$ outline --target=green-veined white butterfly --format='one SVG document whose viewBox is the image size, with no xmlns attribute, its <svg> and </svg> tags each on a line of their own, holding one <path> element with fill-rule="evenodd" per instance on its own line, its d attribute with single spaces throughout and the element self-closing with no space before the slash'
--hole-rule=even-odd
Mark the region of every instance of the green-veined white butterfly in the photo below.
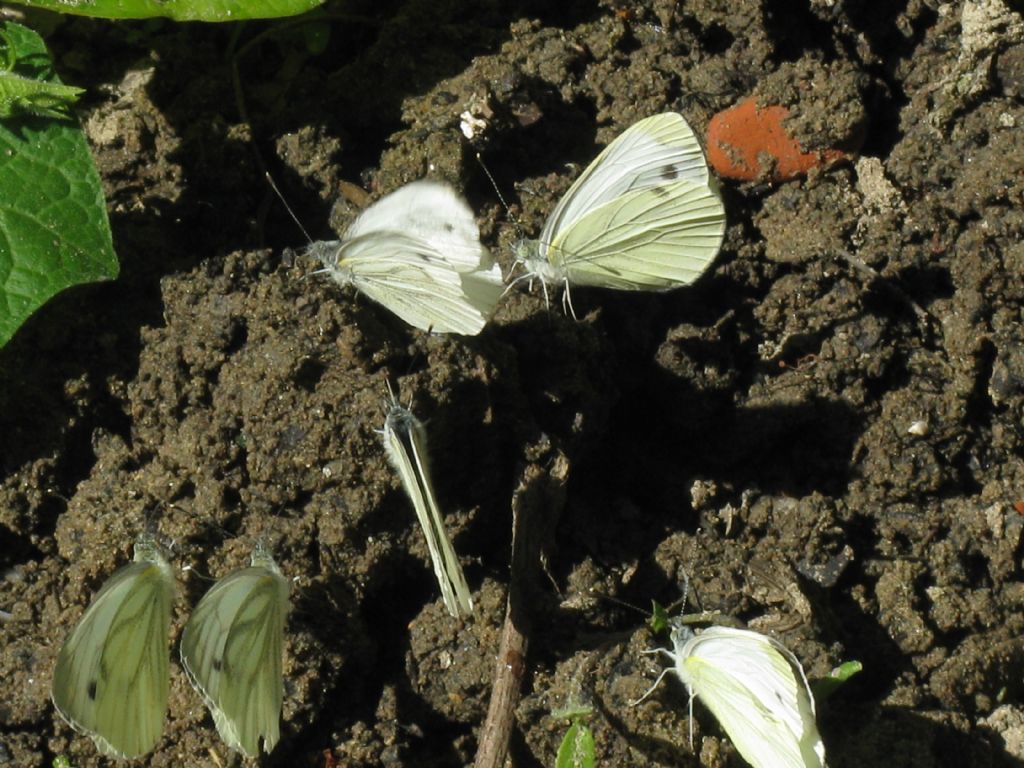
<svg viewBox="0 0 1024 768">
<path fill-rule="evenodd" d="M 341 241 L 314 242 L 307 251 L 324 264 L 324 269 L 339 285 L 351 285 L 416 328 L 442 333 L 478 334 L 492 314 L 503 291 L 501 271 L 479 240 L 479 233 L 471 210 L 449 185 L 434 181 L 422 180 L 410 183 L 373 204 L 358 217 Z"/>
<path fill-rule="evenodd" d="M 518 280 L 539 278 L 546 293 L 548 284 L 557 283 L 631 290 L 665 290 L 692 283 L 717 256 L 725 231 L 725 210 L 714 182 L 710 179 L 703 151 L 691 128 L 679 113 L 662 113 L 637 122 L 608 145 L 573 184 L 551 213 L 537 241 L 523 241 L 516 246 L 516 260 L 528 273 Z"/>
<path fill-rule="evenodd" d="M 675 663 L 663 673 L 673 670 L 686 686 L 692 700 L 696 695 L 714 715 L 743 758 L 755 768 L 824 768 L 825 750 L 816 725 L 814 700 L 802 668 L 796 657 L 777 640 L 753 631 L 729 627 L 711 627 L 697 634 L 677 619 L 672 621 L 671 639 L 674 649 L 658 649 Z M 690 739 L 692 744 L 692 710 Z"/>
<path fill-rule="evenodd" d="M 169 674 L 169 629 L 175 577 L 155 538 L 143 534 L 136 543 L 133 563 L 118 570 L 103 585 L 78 623 L 66 638 L 57 659 L 52 682 L 52 698 L 58 712 L 74 728 L 91 736 L 100 752 L 113 757 L 132 758 L 144 755 L 154 747 L 162 735 L 168 704 Z"/>
<path fill-rule="evenodd" d="M 182 634 L 180 648 L 182 662 L 191 683 L 202 696 L 210 710 L 220 736 L 229 747 L 249 757 L 258 756 L 261 738 L 264 751 L 269 753 L 278 741 L 283 694 L 283 634 L 286 615 L 289 609 L 289 584 L 264 546 L 258 543 L 251 557 L 251 566 L 235 571 L 218 581 L 203 597 L 192 614 Z"/>
<path fill-rule="evenodd" d="M 422 424 L 411 411 L 393 400 L 387 413 L 382 434 L 386 455 L 399 474 L 402 484 L 414 507 L 417 518 L 426 538 L 434 572 L 440 587 L 445 605 L 452 616 L 468 615 L 472 610 L 471 595 L 460 563 L 445 529 L 443 517 L 437 503 L 430 476 L 427 456 L 426 435 Z"/>
</svg>

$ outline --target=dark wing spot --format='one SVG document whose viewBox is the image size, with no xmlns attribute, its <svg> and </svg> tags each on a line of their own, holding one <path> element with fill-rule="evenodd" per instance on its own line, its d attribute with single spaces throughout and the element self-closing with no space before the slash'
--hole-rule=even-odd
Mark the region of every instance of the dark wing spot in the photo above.
<svg viewBox="0 0 1024 768">
<path fill-rule="evenodd" d="M 662 197 L 670 197 L 670 194 L 664 186 L 655 186 L 650 188 L 650 191 L 657 196 Z"/>
<path fill-rule="evenodd" d="M 91 700 L 95 700 L 97 691 L 97 680 L 91 680 L 88 685 L 87 692 L 88 698 Z"/>
<path fill-rule="evenodd" d="M 450 223 L 446 222 L 443 227 L 446 232 L 450 232 L 454 231 L 454 226 Z"/>
<path fill-rule="evenodd" d="M 219 672 L 222 668 L 222 658 L 215 658 L 213 661 L 213 669 Z"/>
<path fill-rule="evenodd" d="M 660 174 L 663 179 L 672 180 L 679 178 L 681 174 L 681 168 L 676 164 L 670 164 L 662 168 Z"/>
</svg>

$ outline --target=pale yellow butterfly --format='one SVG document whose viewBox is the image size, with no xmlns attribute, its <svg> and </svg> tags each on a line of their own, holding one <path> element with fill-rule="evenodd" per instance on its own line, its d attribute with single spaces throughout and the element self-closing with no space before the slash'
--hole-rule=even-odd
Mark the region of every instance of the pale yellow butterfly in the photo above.
<svg viewBox="0 0 1024 768">
<path fill-rule="evenodd" d="M 538 240 L 517 243 L 516 260 L 528 273 L 518 280 L 538 278 L 546 291 L 549 284 L 594 286 L 627 290 L 665 290 L 692 283 L 714 259 L 721 246 L 725 229 L 724 207 L 695 134 L 681 114 L 663 113 L 638 121 L 608 145 L 573 184 L 548 217 Z"/>
<path fill-rule="evenodd" d="M 679 620 L 671 622 L 673 650 L 658 649 L 675 663 L 663 673 L 674 672 L 687 687 L 691 703 L 697 696 L 715 716 L 741 756 L 755 768 L 824 768 L 825 749 L 816 725 L 814 699 L 802 667 L 794 655 L 775 639 L 753 631 L 729 627 L 712 627 L 696 634 Z"/>
</svg>

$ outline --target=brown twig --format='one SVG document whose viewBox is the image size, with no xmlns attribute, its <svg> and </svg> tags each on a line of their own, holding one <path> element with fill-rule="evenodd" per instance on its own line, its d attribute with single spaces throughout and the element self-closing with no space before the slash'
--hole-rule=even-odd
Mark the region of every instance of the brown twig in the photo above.
<svg viewBox="0 0 1024 768">
<path fill-rule="evenodd" d="M 530 631 L 530 607 L 539 588 L 541 568 L 541 548 L 549 540 L 565 503 L 565 487 L 570 464 L 563 454 L 557 453 L 546 468 L 536 463 L 527 466 L 513 495 L 513 541 L 508 603 L 500 642 L 487 717 L 481 730 L 474 768 L 500 768 L 504 765 L 526 665 Z"/>
</svg>

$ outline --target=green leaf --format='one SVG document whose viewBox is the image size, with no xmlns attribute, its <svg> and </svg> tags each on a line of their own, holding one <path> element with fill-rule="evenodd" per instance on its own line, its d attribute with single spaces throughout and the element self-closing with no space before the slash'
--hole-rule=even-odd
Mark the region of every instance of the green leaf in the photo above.
<svg viewBox="0 0 1024 768">
<path fill-rule="evenodd" d="M 68 119 L 57 120 L 26 112 L 40 112 L 16 100 L 12 103 L 14 116 L 0 120 L 0 347 L 6 343 L 23 322 L 38 308 L 57 293 L 73 285 L 114 278 L 118 272 L 101 184 L 85 139 L 78 122 Z M 0 24 L 0 30 L 11 46 L 7 54 L 16 75 L 59 85 L 42 40 L 33 31 L 14 23 Z"/>
<path fill-rule="evenodd" d="M 116 19 L 136 19 L 158 17 L 167 17 L 179 21 L 197 21 L 218 22 L 265 18 L 276 18 L 301 14 L 321 4 L 324 0 L 12 0 L 22 5 L 62 13 Z"/>
<path fill-rule="evenodd" d="M 560 745 L 556 759 L 556 768 L 592 768 L 595 764 L 595 745 L 593 735 L 587 725 L 577 720 L 568 730 Z"/>
<path fill-rule="evenodd" d="M 24 76 L 13 71 L 17 61 L 17 53 L 14 43 L 6 31 L 0 29 L 0 118 L 8 118 L 18 114 L 32 113 L 57 118 L 68 118 L 71 104 L 85 91 L 79 88 L 48 81 L 42 78 L 53 77 L 49 60 L 44 58 L 40 61 L 26 62 L 26 68 L 34 70 L 32 76 Z"/>
<path fill-rule="evenodd" d="M 551 710 L 551 716 L 557 719 L 574 720 L 586 719 L 593 715 L 594 709 L 589 705 L 572 699 L 565 708 Z"/>
<path fill-rule="evenodd" d="M 648 621 L 648 625 L 654 634 L 658 634 L 664 631 L 668 628 L 669 616 L 666 608 L 653 599 L 652 602 L 652 614 Z"/>
<path fill-rule="evenodd" d="M 862 671 L 864 665 L 859 661 L 854 660 L 845 662 L 833 670 L 828 677 L 813 680 L 810 684 L 815 701 L 820 703 L 828 698 L 853 676 Z"/>
<path fill-rule="evenodd" d="M 302 26 L 302 33 L 305 41 L 307 53 L 312 56 L 318 56 L 324 53 L 329 43 L 330 39 L 331 25 L 326 22 L 312 22 Z"/>
</svg>

